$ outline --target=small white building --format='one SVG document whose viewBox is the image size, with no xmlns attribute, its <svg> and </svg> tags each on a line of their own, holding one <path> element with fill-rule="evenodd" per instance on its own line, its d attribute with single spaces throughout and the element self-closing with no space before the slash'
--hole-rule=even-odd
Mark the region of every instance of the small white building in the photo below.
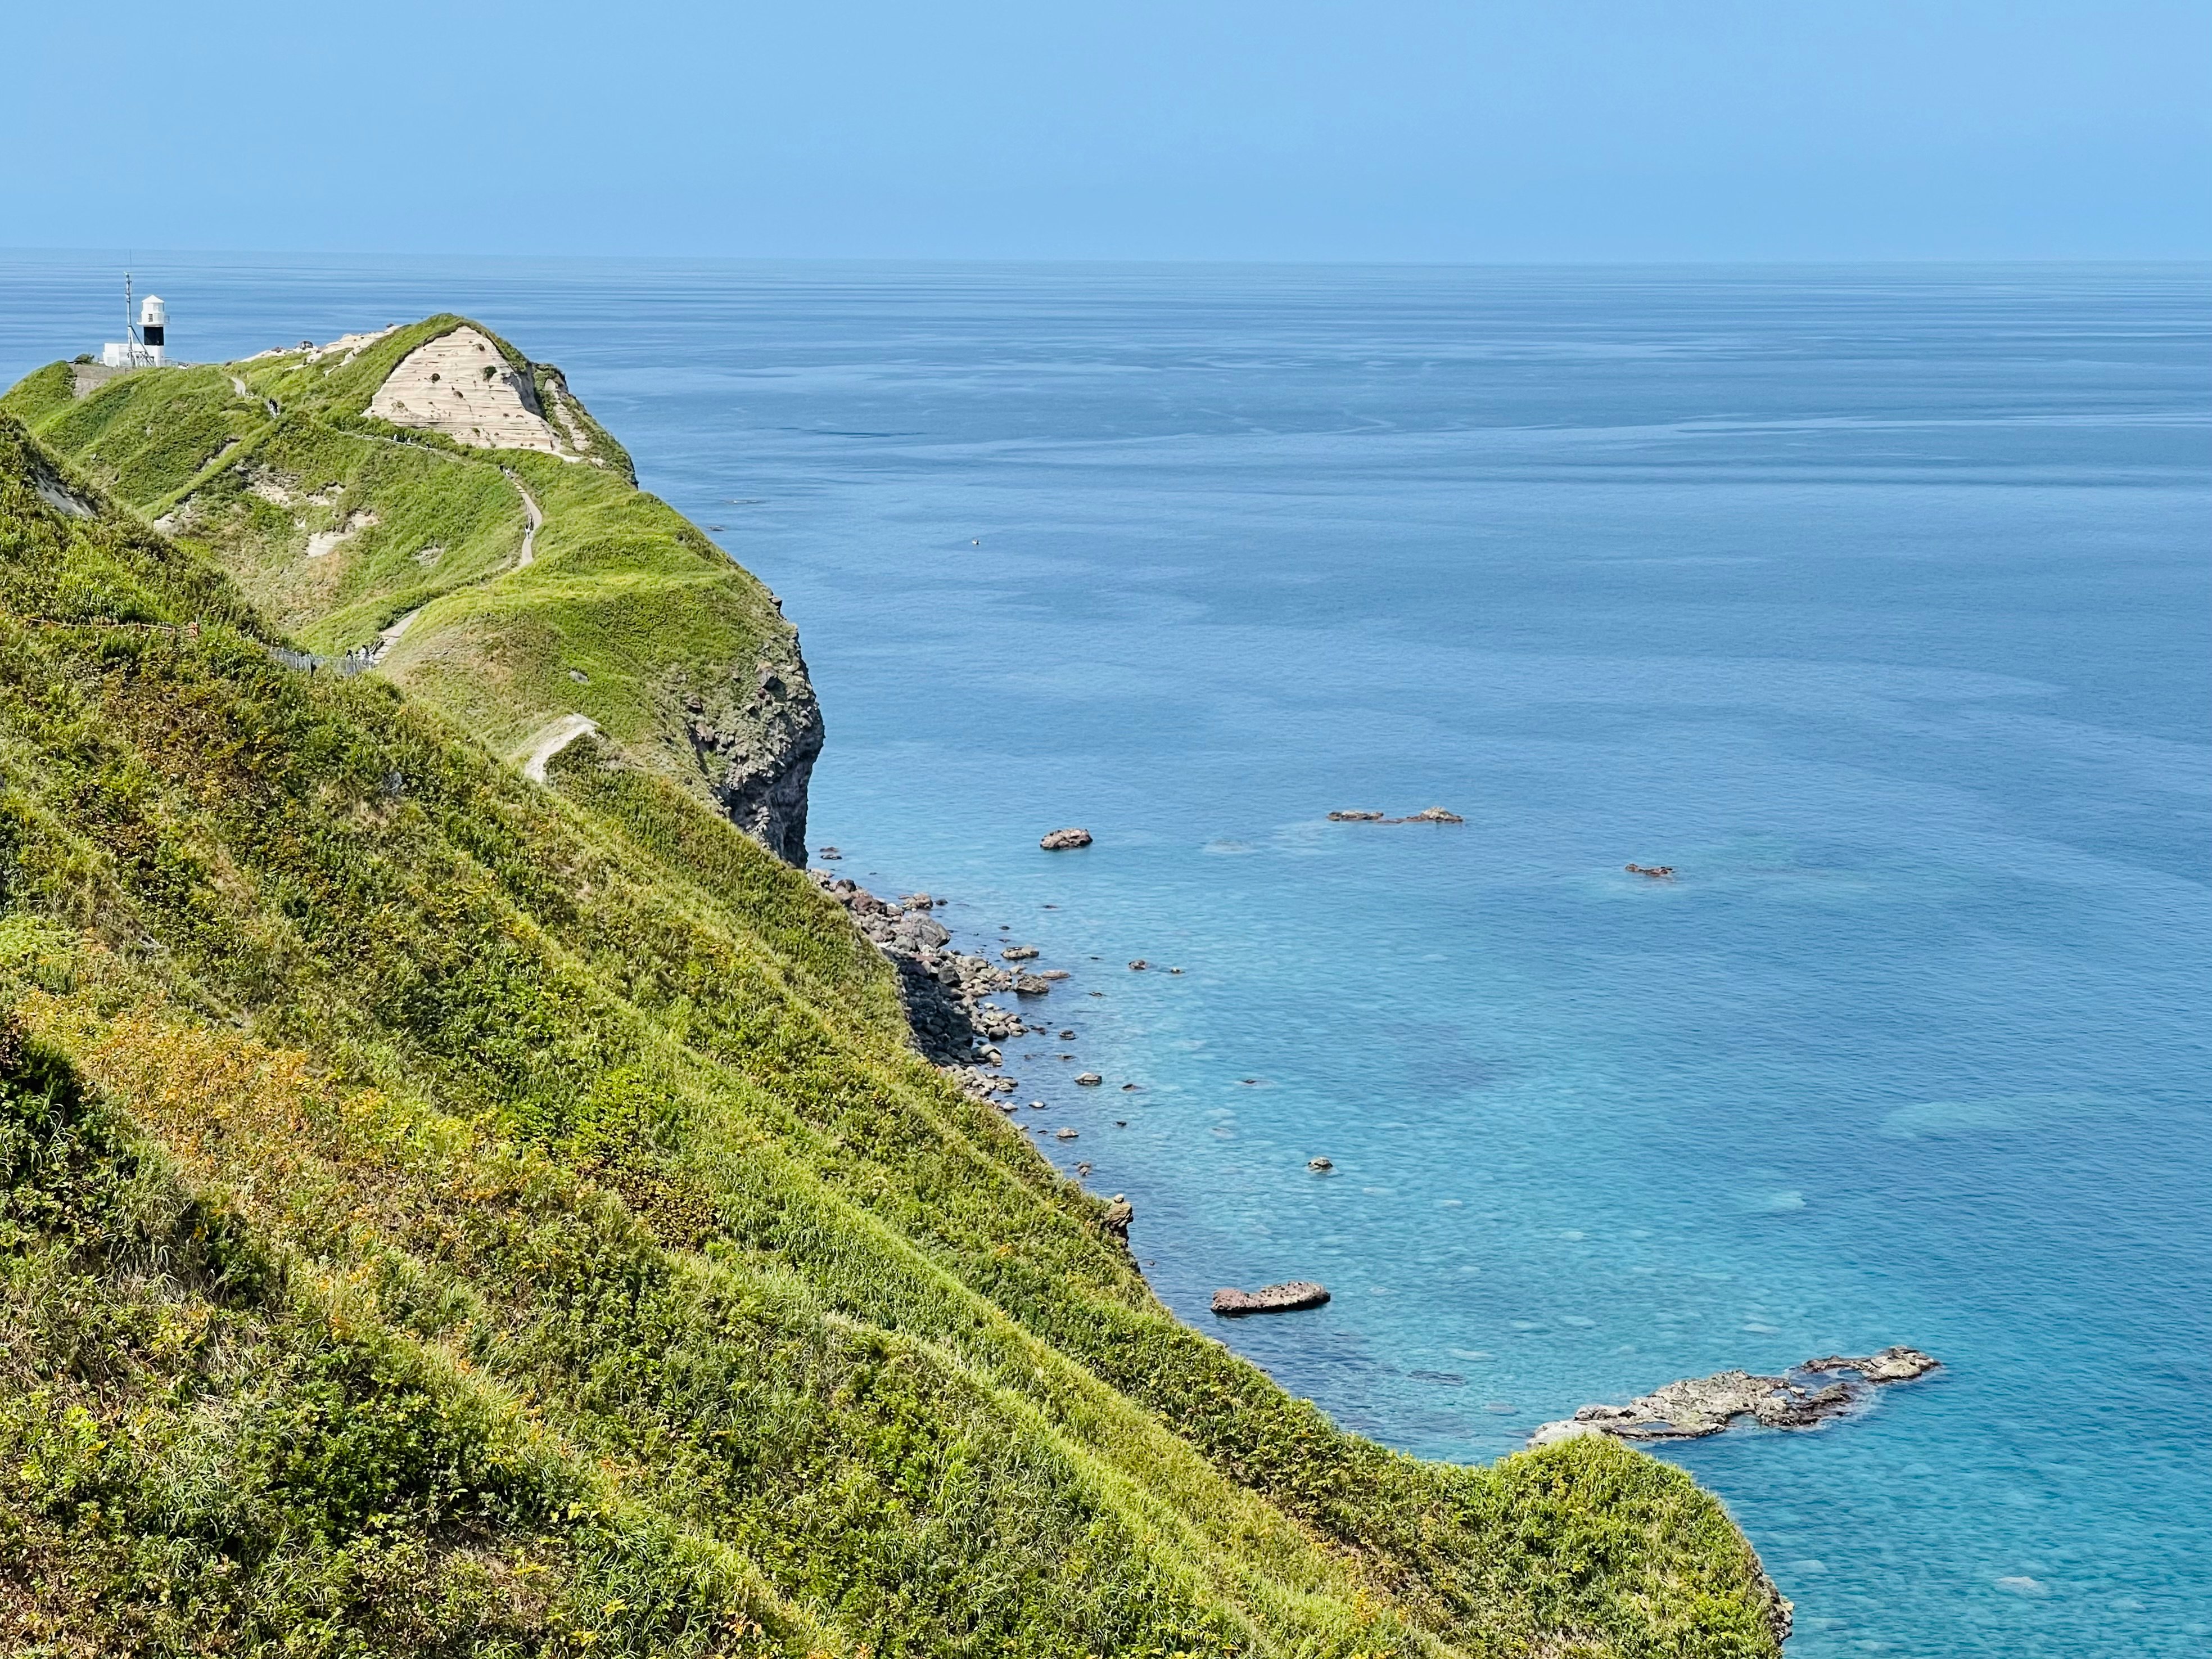
<svg viewBox="0 0 2212 1659">
<path fill-rule="evenodd" d="M 103 366 L 113 368 L 129 368 L 165 365 L 168 361 L 166 355 L 166 307 L 160 296 L 148 295 L 140 305 L 137 325 L 130 331 L 133 337 L 119 343 L 112 342 L 104 343 L 100 360 Z"/>
</svg>

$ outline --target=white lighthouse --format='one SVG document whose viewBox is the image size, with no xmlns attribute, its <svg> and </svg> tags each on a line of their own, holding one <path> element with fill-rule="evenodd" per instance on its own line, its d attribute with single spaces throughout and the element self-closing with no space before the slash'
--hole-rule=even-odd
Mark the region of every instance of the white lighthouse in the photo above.
<svg viewBox="0 0 2212 1659">
<path fill-rule="evenodd" d="M 158 295 L 147 295 L 133 312 L 131 302 L 130 276 L 125 277 L 126 339 L 104 343 L 100 362 L 110 368 L 131 368 L 166 365 L 167 362 L 166 352 L 166 305 Z"/>
</svg>

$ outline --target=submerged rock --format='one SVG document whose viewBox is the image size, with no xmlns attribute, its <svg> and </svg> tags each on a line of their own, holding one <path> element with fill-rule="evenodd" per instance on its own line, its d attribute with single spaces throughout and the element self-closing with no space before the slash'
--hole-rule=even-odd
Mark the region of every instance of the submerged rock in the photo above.
<svg viewBox="0 0 2212 1659">
<path fill-rule="evenodd" d="M 1330 1300 L 1330 1293 L 1322 1285 L 1310 1281 L 1287 1281 L 1250 1292 L 1230 1286 L 1217 1290 L 1212 1300 L 1212 1311 L 1219 1317 L 1240 1317 L 1254 1314 L 1303 1310 L 1323 1305 Z"/>
<path fill-rule="evenodd" d="M 1533 1447 L 1591 1434 L 1606 1434 L 1637 1440 L 1702 1437 L 1721 1432 L 1739 1418 L 1748 1416 L 1764 1426 L 1782 1429 L 1808 1429 L 1861 1405 L 1875 1387 L 1917 1379 L 1940 1367 L 1940 1362 L 1918 1350 L 1896 1346 L 1868 1357 L 1829 1356 L 1805 1362 L 1784 1376 L 1757 1376 L 1736 1369 L 1702 1378 L 1680 1380 L 1622 1406 L 1585 1405 L 1570 1419 L 1540 1425 L 1528 1437 Z M 1802 1380 L 1848 1372 L 1848 1378 L 1816 1387 Z"/>
<path fill-rule="evenodd" d="M 1360 810 L 1334 810 L 1327 814 L 1330 822 L 1382 822 L 1386 815 L 1380 811 Z"/>
</svg>

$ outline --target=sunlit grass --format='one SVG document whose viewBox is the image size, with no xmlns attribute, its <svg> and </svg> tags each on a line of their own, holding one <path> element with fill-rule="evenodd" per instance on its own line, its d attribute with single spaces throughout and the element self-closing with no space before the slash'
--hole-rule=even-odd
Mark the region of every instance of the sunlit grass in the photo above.
<svg viewBox="0 0 2212 1659">
<path fill-rule="evenodd" d="M 1679 1471 L 1609 1443 L 1580 1442 L 1479 1469 L 1417 1462 L 1350 1435 L 1158 1304 L 1090 1198 L 902 1045 L 890 972 L 833 904 L 665 777 L 580 743 L 538 787 L 502 766 L 457 721 L 374 678 L 308 678 L 270 659 L 267 627 L 215 568 L 120 514 L 70 520 L 37 504 L 19 428 L 0 421 L 0 989 L 15 1012 L 0 1056 L 0 1635 L 11 1652 L 698 1653 L 1773 1655 L 1755 1563 L 1723 1511 Z M 172 634 L 87 624 L 104 617 L 199 626 Z"/>
</svg>

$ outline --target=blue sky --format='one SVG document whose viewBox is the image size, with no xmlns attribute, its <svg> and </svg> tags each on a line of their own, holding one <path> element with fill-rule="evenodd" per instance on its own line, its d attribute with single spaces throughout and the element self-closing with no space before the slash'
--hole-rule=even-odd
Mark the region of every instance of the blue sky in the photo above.
<svg viewBox="0 0 2212 1659">
<path fill-rule="evenodd" d="M 1720 3 L 1718 0 L 1111 0 L 1106 4 L 592 4 L 255 3 L 152 5 L 14 7 L 0 50 L 0 241 L 9 245 L 500 253 L 980 258 L 1505 260 L 2206 258 L 2212 245 L 2212 0 Z"/>
</svg>

